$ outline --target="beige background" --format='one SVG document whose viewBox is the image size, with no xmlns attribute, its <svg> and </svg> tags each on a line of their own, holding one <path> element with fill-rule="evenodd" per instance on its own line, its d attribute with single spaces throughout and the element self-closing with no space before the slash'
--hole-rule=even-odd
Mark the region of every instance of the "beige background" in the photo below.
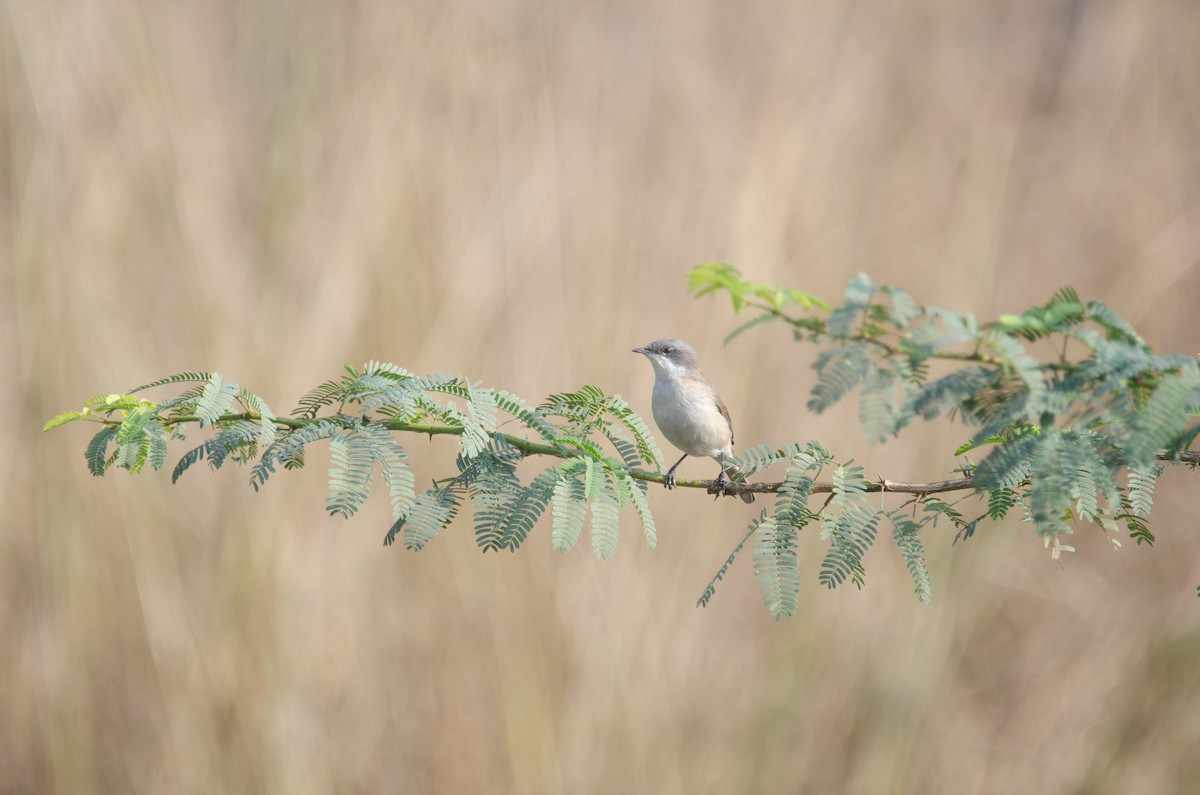
<svg viewBox="0 0 1200 795">
<path fill-rule="evenodd" d="M 739 562 L 706 611 L 692 605 L 753 514 L 738 501 L 653 491 L 661 544 L 647 551 L 630 515 L 614 560 L 552 553 L 544 524 L 517 555 L 480 555 L 464 519 L 419 554 L 380 546 L 389 518 L 382 494 L 349 523 L 324 515 L 324 459 L 251 493 L 245 470 L 196 471 L 172 488 L 167 472 L 90 478 L 82 457 L 87 427 L 40 434 L 45 418 L 86 398 L 184 369 L 219 369 L 287 412 L 305 389 L 368 357 L 465 374 L 532 399 L 589 382 L 622 394 L 648 416 L 651 369 L 628 349 L 669 332 L 693 341 L 732 410 L 741 444 L 816 438 L 889 478 L 942 478 L 962 429 L 918 424 L 888 446 L 867 447 L 851 405 L 818 418 L 803 409 L 814 352 L 768 326 L 722 349 L 720 338 L 738 322 L 726 301 L 688 299 L 683 273 L 700 260 L 731 260 L 751 276 L 834 297 L 857 270 L 908 288 L 919 301 L 970 310 L 983 319 L 1031 305 L 1068 283 L 1124 312 L 1160 350 L 1195 352 L 1200 276 L 1200 7 L 1188 2 L 643 3 L 65 3 L 0 4 L 0 307 L 0 496 L 5 507 L 0 545 L 0 790 L 16 792 L 1095 792 L 1190 792 L 1200 776 L 1200 537 L 1194 523 L 1197 475 L 1174 471 L 1161 486 L 1153 522 L 1159 545 L 1114 551 L 1092 527 L 1080 528 L 1077 553 L 1055 564 L 1028 527 L 1005 522 L 952 549 L 946 527 L 927 531 L 936 602 L 918 606 L 897 553 L 883 542 L 867 557 L 868 587 L 827 592 L 815 583 L 822 543 L 804 535 L 800 615 L 776 624 L 762 607 L 748 556 Z M 452 460 L 453 440 L 405 438 L 423 482 Z"/>
</svg>

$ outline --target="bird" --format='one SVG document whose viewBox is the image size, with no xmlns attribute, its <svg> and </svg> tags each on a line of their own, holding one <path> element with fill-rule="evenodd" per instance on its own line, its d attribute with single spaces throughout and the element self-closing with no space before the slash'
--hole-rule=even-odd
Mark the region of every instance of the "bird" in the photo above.
<svg viewBox="0 0 1200 795">
<path fill-rule="evenodd" d="M 676 338 L 660 338 L 631 351 L 647 357 L 654 369 L 656 378 L 652 394 L 652 414 L 658 427 L 667 440 L 685 454 L 666 473 L 664 484 L 667 489 L 675 488 L 675 470 L 689 456 L 714 458 L 722 468 L 709 488 L 709 492 L 718 495 L 736 493 L 747 503 L 754 502 L 754 495 L 727 481 L 725 459 L 733 454 L 734 436 L 729 412 L 713 386 L 703 374 L 697 353 L 688 343 Z"/>
</svg>

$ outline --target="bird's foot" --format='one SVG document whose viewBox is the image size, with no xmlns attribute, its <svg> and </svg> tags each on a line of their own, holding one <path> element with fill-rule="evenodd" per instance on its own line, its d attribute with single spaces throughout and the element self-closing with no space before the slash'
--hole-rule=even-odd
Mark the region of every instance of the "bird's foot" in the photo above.
<svg viewBox="0 0 1200 795">
<path fill-rule="evenodd" d="M 722 496 L 726 496 L 733 493 L 732 486 L 730 482 L 726 480 L 723 471 L 717 479 L 713 480 L 707 488 L 706 493 L 713 495 L 715 499 Z"/>
<path fill-rule="evenodd" d="M 663 483 L 666 489 L 670 490 L 676 488 L 676 477 L 673 471 L 669 471 L 664 475 Z"/>
</svg>

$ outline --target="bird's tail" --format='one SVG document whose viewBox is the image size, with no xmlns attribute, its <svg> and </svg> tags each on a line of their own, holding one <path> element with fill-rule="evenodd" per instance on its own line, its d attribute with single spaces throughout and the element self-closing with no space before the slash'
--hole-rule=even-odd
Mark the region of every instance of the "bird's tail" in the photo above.
<svg viewBox="0 0 1200 795">
<path fill-rule="evenodd" d="M 738 494 L 742 501 L 748 504 L 755 501 L 755 493 L 746 490 L 747 482 L 743 474 L 731 468 L 726 468 L 722 472 L 730 482 L 732 487 L 732 491 Z"/>
</svg>

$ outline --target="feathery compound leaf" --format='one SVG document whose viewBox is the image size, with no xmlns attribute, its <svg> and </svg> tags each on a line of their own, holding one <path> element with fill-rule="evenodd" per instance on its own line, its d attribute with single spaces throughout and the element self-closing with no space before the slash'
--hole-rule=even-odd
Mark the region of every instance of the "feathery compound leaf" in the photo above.
<svg viewBox="0 0 1200 795">
<path fill-rule="evenodd" d="M 856 274 L 846 283 L 845 300 L 831 311 L 825 328 L 832 339 L 839 339 L 852 335 L 854 328 L 854 322 L 858 321 L 875 292 L 875 286 L 871 282 L 870 276 L 863 274 Z"/>
<path fill-rule="evenodd" d="M 475 532 L 477 544 L 485 550 L 501 548 L 500 541 L 510 501 L 515 500 L 524 490 L 515 472 L 515 465 L 506 446 L 498 445 L 472 458 L 460 455 L 460 466 L 466 466 L 458 480 L 473 485 L 472 495 L 475 503 Z"/>
<path fill-rule="evenodd" d="M 740 541 L 707 585 L 697 602 L 697 607 L 706 607 L 715 594 L 717 583 L 722 581 L 738 556 L 757 529 L 759 523 L 765 516 L 765 510 L 760 515 L 751 521 L 747 531 Z"/>
<path fill-rule="evenodd" d="M 1064 448 L 1066 443 L 1059 429 L 1051 429 L 1037 438 L 1030 461 L 1031 483 L 1029 491 L 1032 516 L 1039 536 L 1048 537 L 1054 535 L 1070 533 L 1071 529 L 1064 524 L 1064 517 L 1069 516 L 1071 503 L 1070 482 L 1064 471 Z"/>
<path fill-rule="evenodd" d="M 960 313 L 937 307 L 925 307 L 926 319 L 915 327 L 904 341 L 904 349 L 924 359 L 933 353 L 960 343 L 974 341 L 978 338 L 979 332 L 976 320 L 970 313 Z"/>
<path fill-rule="evenodd" d="M 326 508 L 330 514 L 349 518 L 361 507 L 368 495 L 372 480 L 375 457 L 371 438 L 358 428 L 346 433 L 330 437 L 331 467 L 328 471 L 329 485 Z"/>
<path fill-rule="evenodd" d="M 212 378 L 214 374 L 206 372 L 184 372 L 154 381 L 129 390 L 130 394 L 158 386 L 168 384 L 184 382 L 209 382 Z"/>
<path fill-rule="evenodd" d="M 839 512 L 835 515 L 826 515 L 823 521 L 822 537 L 829 539 L 831 544 L 822 563 L 818 581 L 829 588 L 834 588 L 850 576 L 860 589 L 863 581 L 862 557 L 874 541 L 879 515 L 865 500 L 865 486 L 862 466 L 849 467 L 839 466 L 832 474 L 831 506 Z"/>
<path fill-rule="evenodd" d="M 806 407 L 819 414 L 831 406 L 857 385 L 867 365 L 866 343 L 858 342 L 843 345 L 824 352 L 819 356 L 814 366 L 818 373 L 818 382 L 813 388 Z"/>
<path fill-rule="evenodd" d="M 727 468 L 732 467 L 742 477 L 749 477 L 776 464 L 787 461 L 799 460 L 804 456 L 808 456 L 818 443 L 812 442 L 807 445 L 796 442 L 784 445 L 779 448 L 764 443 L 752 448 L 746 448 L 740 457 L 736 456 L 730 456 L 726 458 Z"/>
<path fill-rule="evenodd" d="M 175 418 L 194 416 L 196 412 L 196 404 L 204 392 L 206 383 L 194 386 L 177 395 L 162 400 L 158 404 L 160 416 Z"/>
<path fill-rule="evenodd" d="M 836 518 L 827 527 L 831 544 L 822 562 L 817 581 L 831 589 L 837 587 L 849 576 L 860 589 L 864 581 L 863 557 L 874 541 L 880 514 L 864 502 L 856 501 L 846 504 Z"/>
<path fill-rule="evenodd" d="M 117 435 L 119 426 L 111 425 L 103 428 L 93 436 L 85 451 L 85 457 L 87 461 L 89 470 L 94 476 L 103 476 L 107 468 L 107 448 L 110 441 Z"/>
<path fill-rule="evenodd" d="M 988 495 L 988 516 L 992 519 L 996 521 L 1003 519 L 1014 503 L 1016 498 L 1014 490 L 1010 488 L 1000 487 L 986 491 Z"/>
<path fill-rule="evenodd" d="M 1128 463 L 1132 466 L 1144 468 L 1154 463 L 1159 450 L 1172 447 L 1188 426 L 1189 416 L 1200 404 L 1200 367 L 1193 363 L 1180 368 L 1179 374 L 1165 374 L 1146 403 L 1135 415 L 1130 423 L 1131 435 L 1125 447 Z"/>
<path fill-rule="evenodd" d="M 146 425 L 157 415 L 153 409 L 140 408 L 127 411 L 121 424 L 116 439 L 118 450 L 117 465 L 132 472 L 138 472 L 142 467 L 150 450 L 146 435 Z"/>
<path fill-rule="evenodd" d="M 346 384 L 341 381 L 329 380 L 311 390 L 300 399 L 299 404 L 292 412 L 293 417 L 313 419 L 324 406 L 340 401 L 346 393 Z"/>
<path fill-rule="evenodd" d="M 197 403 L 196 411 L 201 427 L 212 425 L 229 408 L 237 394 L 239 388 L 236 382 L 227 382 L 223 381 L 220 373 L 212 373 Z"/>
<path fill-rule="evenodd" d="M 160 470 L 164 465 L 168 448 L 165 428 L 159 420 L 155 419 L 146 426 L 146 436 L 149 446 L 148 461 L 153 469 Z"/>
<path fill-rule="evenodd" d="M 1041 402 L 1046 392 L 1046 385 L 1041 363 L 1032 357 L 1018 340 L 1006 334 L 994 332 L 988 335 L 988 344 L 998 355 L 1017 375 L 1025 385 L 1028 395 L 1026 415 L 1030 421 L 1036 421 L 1036 414 L 1041 412 Z"/>
<path fill-rule="evenodd" d="M 974 476 L 974 482 L 977 490 L 991 490 L 1003 488 L 1014 489 L 1030 476 L 1030 460 L 1036 445 L 1037 436 L 1027 435 L 997 446 L 978 466 Z"/>
<path fill-rule="evenodd" d="M 584 477 L 585 499 L 589 502 L 594 501 L 604 490 L 606 482 L 606 475 L 602 464 L 591 458 L 584 459 L 585 473 Z"/>
<path fill-rule="evenodd" d="M 468 393 L 467 404 L 468 412 L 474 423 L 484 430 L 485 435 L 489 436 L 496 430 L 497 418 L 497 405 L 491 389 L 481 388 L 479 383 L 468 385 Z"/>
<path fill-rule="evenodd" d="M 558 471 L 552 467 L 536 477 L 527 488 L 516 487 L 511 498 L 506 501 L 496 503 L 491 509 L 491 514 L 482 524 L 477 521 L 476 542 L 485 552 L 503 549 L 515 552 L 528 536 L 553 496 L 555 486 L 558 481 Z"/>
<path fill-rule="evenodd" d="M 773 314 L 761 314 L 741 324 L 723 338 L 723 344 L 727 345 L 742 334 L 757 326 L 776 321 L 779 318 Z"/>
<path fill-rule="evenodd" d="M 86 408 L 84 412 L 70 411 L 61 412 L 46 422 L 42 428 L 43 432 L 48 431 L 65 424 L 85 417 L 90 413 Z"/>
<path fill-rule="evenodd" d="M 274 471 L 276 462 L 303 461 L 303 450 L 306 445 L 318 440 L 331 437 L 341 432 L 341 425 L 328 419 L 321 419 L 303 427 L 282 435 L 264 451 L 259 461 L 251 469 L 251 485 L 257 492 Z"/>
<path fill-rule="evenodd" d="M 786 477 L 779 489 L 774 508 L 775 517 L 780 524 L 797 527 L 807 523 L 812 517 L 807 505 L 813 484 L 813 478 L 808 474 L 820 465 L 814 461 L 806 466 L 804 460 L 800 459 L 787 470 Z"/>
<path fill-rule="evenodd" d="M 590 504 L 592 517 L 591 534 L 593 551 L 597 558 L 604 560 L 610 559 L 615 552 L 618 540 L 619 504 L 610 484 L 606 480 L 600 493 Z"/>
<path fill-rule="evenodd" d="M 1002 315 L 992 326 L 1005 332 L 1033 341 L 1044 338 L 1055 332 L 1063 332 L 1080 323 L 1085 319 L 1085 309 L 1074 290 L 1069 287 L 1063 287 L 1046 305 L 1032 308 L 1019 315 Z"/>
<path fill-rule="evenodd" d="M 922 604 L 930 603 L 932 596 L 932 588 L 926 561 L 923 545 L 918 535 L 921 525 L 904 515 L 901 510 L 898 509 L 887 514 L 893 525 L 893 538 L 903 558 L 914 583 L 916 596 Z"/>
<path fill-rule="evenodd" d="M 536 431 L 544 440 L 554 443 L 557 439 L 558 435 L 553 428 L 540 413 L 524 404 L 524 400 L 510 393 L 503 391 L 494 391 L 493 397 L 498 407 L 519 420 L 526 426 Z"/>
<path fill-rule="evenodd" d="M 554 488 L 552 507 L 553 524 L 552 539 L 552 547 L 561 553 L 566 553 L 574 546 L 580 535 L 586 518 L 587 502 L 584 486 L 575 472 L 567 473 L 565 464 L 559 466 L 559 479 Z"/>
<path fill-rule="evenodd" d="M 434 486 L 421 493 L 405 516 L 395 522 L 385 537 L 385 545 L 391 545 L 402 530 L 406 548 L 415 551 L 420 551 L 431 541 L 442 528 L 447 526 L 455 518 L 460 506 L 460 495 L 453 488 L 441 488 Z"/>
<path fill-rule="evenodd" d="M 1098 300 L 1090 300 L 1085 304 L 1087 311 L 1088 318 L 1099 325 L 1105 330 L 1107 338 L 1111 340 L 1122 340 L 1145 348 L 1145 341 L 1137 332 L 1130 323 L 1113 310 Z"/>
<path fill-rule="evenodd" d="M 239 460 L 249 460 L 256 452 L 256 439 L 259 432 L 258 423 L 246 420 L 240 420 L 223 428 L 219 434 L 208 439 L 182 456 L 171 475 L 173 485 L 191 467 L 196 463 L 207 458 L 212 469 L 219 469 L 230 454 L 244 453 Z"/>
<path fill-rule="evenodd" d="M 643 462 L 634 443 L 611 426 L 605 426 L 600 429 L 603 435 L 607 438 L 619 455 L 625 467 L 632 469 L 640 468 Z"/>
<path fill-rule="evenodd" d="M 1128 498 L 1130 511 L 1137 516 L 1147 516 L 1152 508 L 1154 490 L 1158 479 L 1164 470 L 1162 466 L 1151 465 L 1146 467 L 1131 467 L 1128 471 Z"/>
<path fill-rule="evenodd" d="M 889 369 L 868 365 L 863 376 L 859 415 L 869 442 L 873 444 L 885 442 L 898 431 L 902 419 L 907 419 L 907 412 L 903 412 L 902 400 L 897 392 L 894 373 Z"/>
<path fill-rule="evenodd" d="M 944 413 L 955 410 L 981 390 L 990 385 L 995 380 L 995 373 L 989 369 L 978 365 L 970 365 L 936 380 L 923 384 L 912 408 L 913 412 L 927 419 L 932 419 Z"/>
<path fill-rule="evenodd" d="M 377 423 L 367 423 L 361 430 L 372 439 L 372 452 L 376 460 L 380 465 L 383 478 L 388 487 L 393 522 L 400 520 L 411 507 L 415 499 L 415 478 L 406 463 L 407 453 L 391 433 L 383 426 Z"/>
<path fill-rule="evenodd" d="M 1081 520 L 1098 522 L 1103 511 L 1098 500 L 1104 498 L 1110 510 L 1119 505 L 1119 496 L 1115 482 L 1117 466 L 1104 460 L 1095 446 L 1098 437 L 1067 431 L 1062 433 L 1061 457 L 1063 475 L 1067 478 L 1069 495 L 1075 502 L 1075 513 Z"/>
<path fill-rule="evenodd" d="M 651 549 L 656 548 L 657 540 L 657 534 L 656 525 L 649 506 L 647 496 L 647 485 L 641 481 L 637 481 L 632 484 L 630 491 L 632 499 L 631 501 L 642 523 L 647 546 Z M 624 472 L 620 472 L 618 476 L 624 476 Z"/>
<path fill-rule="evenodd" d="M 251 406 L 260 416 L 257 443 L 265 448 L 273 442 L 276 436 L 275 415 L 265 401 L 255 393 L 243 388 L 238 394 L 239 398 Z"/>
<path fill-rule="evenodd" d="M 906 328 L 921 312 L 910 295 L 901 288 L 889 286 L 882 286 L 881 289 L 890 296 L 892 303 L 889 319 L 893 325 L 901 329 Z"/>
<path fill-rule="evenodd" d="M 796 548 L 797 529 L 791 525 L 778 523 L 774 517 L 766 516 L 765 510 L 757 520 L 754 565 L 764 603 L 776 620 L 794 615 L 797 607 L 800 581 Z"/>
<path fill-rule="evenodd" d="M 618 394 L 606 398 L 608 412 L 613 416 L 627 429 L 632 436 L 640 456 L 646 463 L 659 469 L 664 465 L 663 457 L 654 440 L 653 435 L 645 423 Z"/>
</svg>

